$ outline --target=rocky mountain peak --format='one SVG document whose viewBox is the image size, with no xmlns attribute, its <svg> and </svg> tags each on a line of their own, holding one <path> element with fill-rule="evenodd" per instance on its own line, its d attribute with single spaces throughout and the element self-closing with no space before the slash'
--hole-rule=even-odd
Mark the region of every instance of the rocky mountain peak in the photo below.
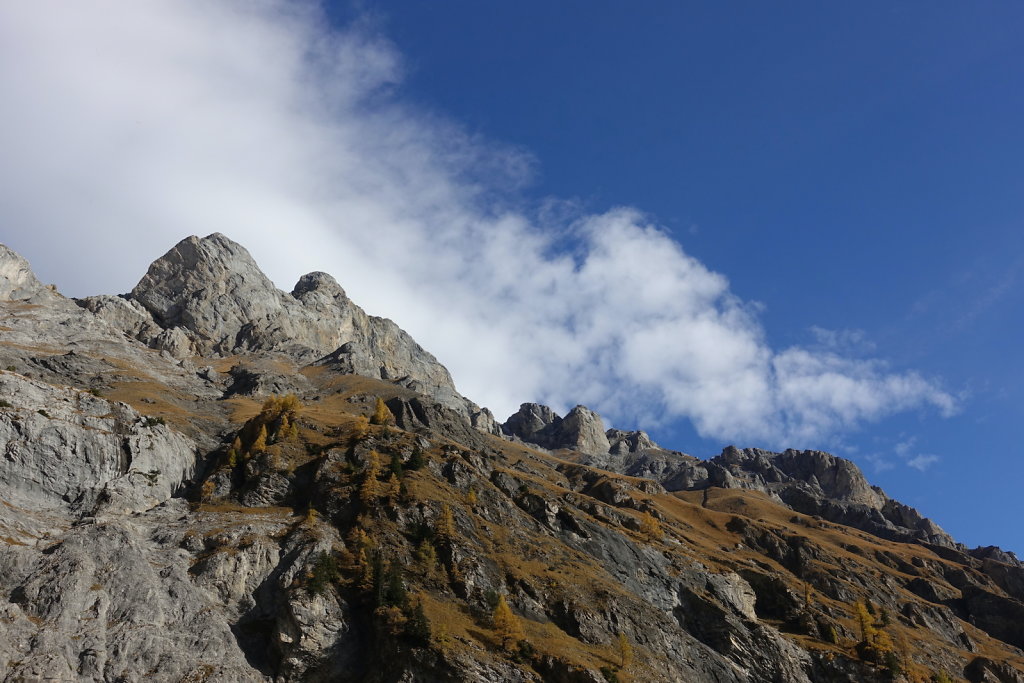
<svg viewBox="0 0 1024 683">
<path fill-rule="evenodd" d="M 629 431 L 614 429 L 610 429 L 605 433 L 606 437 L 609 442 L 609 453 L 617 455 L 623 455 L 631 453 L 635 453 L 657 448 L 659 448 L 646 432 L 641 430 Z"/>
<path fill-rule="evenodd" d="M 268 317 L 282 309 L 279 292 L 263 273 L 245 248 L 221 234 L 215 233 L 203 238 L 191 236 L 183 240 L 152 264 L 145 275 L 131 292 L 130 297 L 148 310 L 158 324 L 164 327 L 182 327 L 196 334 L 216 351 L 227 351 L 238 331 L 245 325 Z"/>
<path fill-rule="evenodd" d="M 315 271 L 301 276 L 290 294 L 297 299 L 303 299 L 306 294 L 316 293 L 335 299 L 347 298 L 344 290 L 332 275 L 319 271 Z"/>
<path fill-rule="evenodd" d="M 577 405 L 563 419 L 549 407 L 535 403 L 523 403 L 518 411 L 507 420 L 502 427 L 506 434 L 517 437 L 526 442 L 535 444 L 548 449 L 570 449 L 585 453 L 607 453 L 610 447 L 602 419 L 598 414 L 582 405 Z"/>
<path fill-rule="evenodd" d="M 568 447 L 584 452 L 604 453 L 609 451 L 610 445 L 605 432 L 605 428 L 602 418 L 597 413 L 582 405 L 577 405 L 566 416 L 562 422 L 560 431 L 563 442 L 570 444 Z"/>
<path fill-rule="evenodd" d="M 509 417 L 502 426 L 505 433 L 514 436 L 518 437 L 527 442 L 543 445 L 540 441 L 548 441 L 544 435 L 546 430 L 552 425 L 560 423 L 561 419 L 550 407 L 540 404 L 527 402 L 522 404 L 517 412 Z"/>
<path fill-rule="evenodd" d="M 27 261 L 21 256 L 4 245 L 0 244 L 0 300 L 23 301 L 31 301 L 40 297 L 44 298 L 53 295 L 52 290 L 42 284 L 36 277 Z"/>
</svg>

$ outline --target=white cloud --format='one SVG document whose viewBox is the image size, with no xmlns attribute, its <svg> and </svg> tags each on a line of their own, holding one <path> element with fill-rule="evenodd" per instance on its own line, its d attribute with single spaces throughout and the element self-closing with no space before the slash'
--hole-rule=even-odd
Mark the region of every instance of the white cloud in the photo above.
<svg viewBox="0 0 1024 683">
<path fill-rule="evenodd" d="M 940 460 L 939 456 L 935 455 L 923 455 L 918 455 L 907 461 L 907 465 L 920 471 L 924 472 L 934 464 Z"/>
<path fill-rule="evenodd" d="M 912 436 L 896 443 L 894 449 L 895 453 L 902 459 L 908 459 L 917 442 L 917 437 Z"/>
<path fill-rule="evenodd" d="M 770 348 L 755 304 L 735 298 L 725 277 L 704 266 L 636 209 L 618 207 L 599 214 L 582 214 L 569 202 L 552 200 L 539 207 L 518 208 L 514 188 L 529 180 L 533 160 L 521 150 L 475 139 L 453 124 L 403 103 L 400 94 L 402 56 L 369 25 L 330 34 L 314 5 L 273 0 L 210 3 L 194 1 L 55 3 L 44 1 L 0 4 L 0 87 L 5 94 L 5 115 L 0 127 L 0 207 L 5 241 L 31 259 L 42 277 L 77 295 L 130 289 L 150 261 L 185 235 L 221 231 L 246 245 L 276 283 L 288 289 L 302 271 L 330 271 L 369 312 L 392 317 L 449 366 L 462 391 L 504 417 L 523 400 L 540 400 L 562 409 L 582 401 L 624 427 L 687 417 L 705 436 L 775 445 L 806 445 L 896 412 L 925 407 L 950 413 L 955 401 L 933 382 L 913 373 L 892 371 L 877 361 L 846 358 L 835 348 Z"/>
</svg>

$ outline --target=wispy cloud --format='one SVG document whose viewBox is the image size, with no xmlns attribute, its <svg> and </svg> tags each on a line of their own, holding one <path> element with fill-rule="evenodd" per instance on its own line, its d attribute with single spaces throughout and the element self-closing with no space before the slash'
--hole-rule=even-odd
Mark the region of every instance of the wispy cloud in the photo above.
<svg viewBox="0 0 1024 683">
<path fill-rule="evenodd" d="M 907 461 L 908 466 L 923 472 L 930 468 L 934 464 L 940 460 L 939 456 L 935 455 L 928 455 L 922 454 L 914 457 Z"/>
<path fill-rule="evenodd" d="M 895 469 L 896 465 L 891 459 L 881 454 L 876 453 L 865 456 L 865 460 L 871 465 L 872 469 L 875 473 L 879 473 Z"/>
<path fill-rule="evenodd" d="M 910 456 L 917 442 L 917 437 L 911 436 L 897 442 L 894 448 L 895 453 L 902 459 L 908 459 Z"/>
<path fill-rule="evenodd" d="M 248 246 L 278 285 L 289 287 L 304 270 L 329 270 L 369 312 L 391 316 L 450 367 L 463 392 L 506 416 L 523 400 L 541 400 L 562 409 L 582 401 L 624 426 L 689 417 L 703 436 L 776 445 L 816 445 L 827 437 L 897 412 L 925 408 L 951 413 L 954 399 L 931 379 L 845 354 L 841 332 L 829 347 L 774 349 L 765 337 L 757 307 L 732 295 L 726 278 L 695 259 L 641 211 L 623 206 L 590 215 L 559 199 L 526 208 L 514 189 L 529 181 L 534 160 L 520 149 L 477 139 L 453 123 L 406 104 L 401 97 L 402 56 L 373 26 L 358 24 L 332 33 L 313 4 L 278 1 L 204 3 L 180 1 L 56 3 L 43 1 L 0 5 L 0 86 L 5 94 L 5 115 L 0 127 L 0 204 L 6 239 L 33 260 L 43 276 L 75 294 L 128 290 L 149 262 L 185 234 L 221 231 Z"/>
<path fill-rule="evenodd" d="M 823 328 L 819 326 L 811 326 L 809 330 L 819 346 L 832 351 L 847 353 L 856 353 L 873 351 L 875 346 L 863 330 L 855 329 L 847 329 L 835 330 Z"/>
</svg>

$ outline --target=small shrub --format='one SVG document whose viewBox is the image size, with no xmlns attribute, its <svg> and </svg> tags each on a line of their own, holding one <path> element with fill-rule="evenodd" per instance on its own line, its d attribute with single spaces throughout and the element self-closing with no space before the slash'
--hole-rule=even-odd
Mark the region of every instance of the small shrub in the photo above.
<svg viewBox="0 0 1024 683">
<path fill-rule="evenodd" d="M 369 435 L 369 421 L 367 417 L 361 415 L 357 417 L 352 427 L 350 434 L 351 443 L 357 443 L 362 441 Z"/>
<path fill-rule="evenodd" d="M 327 552 L 321 552 L 313 563 L 312 567 L 308 575 L 308 580 L 307 587 L 310 593 L 317 595 L 321 594 L 340 577 L 340 572 L 335 557 Z"/>
<path fill-rule="evenodd" d="M 663 536 L 663 532 L 659 521 L 648 512 L 644 512 L 641 517 L 640 524 L 640 532 L 646 537 L 651 540 L 660 540 Z"/>
<path fill-rule="evenodd" d="M 87 390 L 89 394 L 90 394 L 96 397 L 102 397 L 102 395 L 99 389 L 95 388 L 91 388 Z"/>
<path fill-rule="evenodd" d="M 430 645 L 431 630 L 429 622 L 424 611 L 422 598 L 419 598 L 412 609 L 407 612 L 407 616 L 406 633 L 415 641 L 423 645 Z"/>
<path fill-rule="evenodd" d="M 0 400 L 0 408 L 9 408 L 13 407 L 12 404 L 5 400 L 1 399 Z"/>
<path fill-rule="evenodd" d="M 148 428 L 158 425 L 166 425 L 166 420 L 162 417 L 155 417 L 149 416 L 145 418 L 144 426 Z"/>
<path fill-rule="evenodd" d="M 487 589 L 484 594 L 484 599 L 489 611 L 492 612 L 496 609 L 499 603 L 501 596 L 499 592 L 493 589 Z"/>
<path fill-rule="evenodd" d="M 414 553 L 414 556 L 418 564 L 428 573 L 433 572 L 437 565 L 437 554 L 433 544 L 424 539 L 417 547 Z"/>
<path fill-rule="evenodd" d="M 426 463 L 426 459 L 419 445 L 413 447 L 413 451 L 408 461 L 405 466 L 407 469 L 415 471 L 423 467 Z"/>
<path fill-rule="evenodd" d="M 12 365 L 8 365 L 7 367 L 6 365 L 6 370 L 10 372 L 16 372 L 16 367 Z"/>
<path fill-rule="evenodd" d="M 520 639 L 516 645 L 518 652 L 518 658 L 522 661 L 528 661 L 532 659 L 536 653 L 536 651 L 532 644 L 527 639 Z"/>
<path fill-rule="evenodd" d="M 47 411 L 43 409 L 40 409 L 36 412 L 40 415 L 47 418 L 51 418 Z"/>
<path fill-rule="evenodd" d="M 390 473 L 400 479 L 404 476 L 404 470 L 400 454 L 397 451 L 392 453 L 392 455 L 389 466 Z"/>
</svg>

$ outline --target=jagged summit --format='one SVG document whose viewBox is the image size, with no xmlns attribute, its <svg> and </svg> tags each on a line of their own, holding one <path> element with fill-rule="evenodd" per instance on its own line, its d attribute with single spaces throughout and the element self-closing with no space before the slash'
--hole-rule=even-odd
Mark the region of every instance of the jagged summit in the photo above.
<svg viewBox="0 0 1024 683">
<path fill-rule="evenodd" d="M 263 273 L 245 248 L 218 232 L 203 238 L 192 236 L 184 239 L 151 264 L 146 274 L 132 290 L 129 297 L 143 305 L 163 328 L 179 326 L 210 336 L 223 346 L 223 338 L 231 326 L 239 327 L 277 313 L 282 308 L 276 287 Z"/>
<path fill-rule="evenodd" d="M 580 462 L 628 475 L 652 479 L 669 491 L 702 490 L 710 486 L 761 491 L 794 510 L 851 526 L 893 540 L 925 542 L 966 551 L 933 521 L 923 516 L 913 508 L 891 499 L 878 487 L 870 485 L 860 469 L 851 461 L 821 451 L 792 449 L 779 453 L 753 448 L 725 447 L 720 455 L 706 461 L 660 447 L 641 431 L 603 430 L 603 421 L 598 414 L 579 404 L 563 418 L 547 406 L 525 402 L 501 427 L 505 434 L 546 449 L 577 451 Z"/>
<path fill-rule="evenodd" d="M 131 293 L 122 297 L 99 296 L 83 300 L 81 304 L 151 347 L 167 351 L 176 357 L 222 356 L 255 351 L 278 351 L 306 362 L 331 356 L 351 371 L 373 377 L 415 382 L 424 390 L 444 399 L 452 408 L 467 401 L 458 395 L 448 370 L 390 320 L 368 315 L 350 300 L 335 279 L 322 271 L 302 275 L 290 295 L 276 289 L 244 247 L 218 232 L 203 238 L 187 237 L 153 263 Z"/>
<path fill-rule="evenodd" d="M 31 302 L 52 297 L 52 291 L 38 280 L 27 261 L 21 256 L 6 246 L 0 243 L 0 300 L 21 301 Z"/>
<path fill-rule="evenodd" d="M 186 238 L 156 261 L 129 295 L 67 299 L 40 283 L 20 255 L 0 248 L 0 552 L 0 681 L 38 680 L 341 681 L 487 681 L 597 683 L 623 679 L 695 683 L 868 683 L 951 678 L 1003 682 L 1024 680 L 1024 563 L 994 546 L 969 551 L 916 511 L 889 498 L 851 462 L 824 452 L 727 447 L 707 460 L 660 447 L 645 432 L 608 429 L 599 414 L 579 404 L 563 417 L 541 404 L 525 403 L 504 424 L 456 392 L 446 369 L 391 321 L 366 315 L 325 272 L 303 275 L 289 294 L 276 289 L 242 246 L 216 234 Z"/>
</svg>

